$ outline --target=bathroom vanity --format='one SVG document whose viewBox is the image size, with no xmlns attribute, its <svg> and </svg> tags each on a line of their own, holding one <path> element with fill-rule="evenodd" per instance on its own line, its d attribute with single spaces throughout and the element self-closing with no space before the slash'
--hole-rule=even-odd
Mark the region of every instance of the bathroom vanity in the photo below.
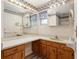
<svg viewBox="0 0 79 59">
<path fill-rule="evenodd" d="M 25 49 L 27 49 L 27 45 L 26 47 L 27 43 L 32 42 L 31 46 L 32 44 L 32 50 L 34 55 L 38 55 L 39 56 L 43 58 L 41 59 L 74 59 L 74 50 L 66 45 L 67 41 L 62 41 L 64 40 L 59 41 L 61 40 L 50 39 L 46 37 L 37 36 L 39 37 L 35 36 L 31 36 L 29 37 L 25 37 L 25 40 L 24 38 L 22 39 L 22 37 L 20 37 L 21 39 L 17 39 L 19 40 L 21 40 L 16 42 L 16 40 L 12 41 L 11 39 L 11 41 L 3 42 L 2 54 L 1 52 L 2 56 L 2 59 L 25 59 L 26 55 L 25 57 Z"/>
<path fill-rule="evenodd" d="M 68 47 L 64 44 L 51 41 L 43 40 L 38 40 L 33 42 L 32 43 L 32 47 L 33 53 L 35 53 L 40 56 L 42 56 L 43 59 L 45 58 L 48 59 L 74 59 L 74 53 L 73 49 Z"/>
</svg>

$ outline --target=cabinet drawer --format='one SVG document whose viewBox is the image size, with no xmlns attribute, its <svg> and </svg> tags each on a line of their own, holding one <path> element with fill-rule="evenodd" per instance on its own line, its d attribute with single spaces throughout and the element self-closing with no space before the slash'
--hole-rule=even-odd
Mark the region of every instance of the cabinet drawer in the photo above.
<svg viewBox="0 0 79 59">
<path fill-rule="evenodd" d="M 9 56 L 7 55 L 13 54 L 17 52 L 17 48 L 11 48 L 3 51 L 4 56 Z"/>
<path fill-rule="evenodd" d="M 59 43 L 48 41 L 47 40 L 47 45 L 58 48 L 65 48 L 66 46 L 67 45 Z"/>
<path fill-rule="evenodd" d="M 46 44 L 46 41 L 44 40 L 40 40 L 41 45 L 42 44 Z"/>
<path fill-rule="evenodd" d="M 21 45 L 16 47 L 18 52 L 19 51 L 20 51 L 25 49 L 25 45 Z"/>
<path fill-rule="evenodd" d="M 74 53 L 74 50 L 73 49 L 69 47 L 65 47 L 64 50 Z"/>
</svg>

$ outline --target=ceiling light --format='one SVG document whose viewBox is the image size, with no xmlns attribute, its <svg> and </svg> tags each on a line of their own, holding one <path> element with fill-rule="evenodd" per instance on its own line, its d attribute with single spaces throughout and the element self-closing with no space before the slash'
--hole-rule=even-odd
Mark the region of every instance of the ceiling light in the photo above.
<svg viewBox="0 0 79 59">
<path fill-rule="evenodd" d="M 30 7 L 26 6 L 27 9 L 30 9 L 28 8 Z"/>
<path fill-rule="evenodd" d="M 21 6 L 23 6 L 23 4 L 21 3 L 18 4 Z"/>
<path fill-rule="evenodd" d="M 10 2 L 17 5 L 18 6 L 25 8 L 23 9 L 27 9 L 35 11 L 37 10 L 35 10 L 28 5 L 26 5 L 22 3 L 15 0 L 7 0 Z"/>
<path fill-rule="evenodd" d="M 57 3 L 57 6 L 60 6 L 60 3 Z"/>
<path fill-rule="evenodd" d="M 17 0 L 10 0 L 8 1 L 14 2 Z"/>
<path fill-rule="evenodd" d="M 52 5 L 49 7 L 52 8 Z"/>
<path fill-rule="evenodd" d="M 20 3 L 16 1 L 15 3 L 18 5 Z"/>
<path fill-rule="evenodd" d="M 53 7 L 56 7 L 56 5 L 53 5 Z"/>
<path fill-rule="evenodd" d="M 63 4 L 65 4 L 64 0 L 62 3 Z"/>
<path fill-rule="evenodd" d="M 23 7 L 27 7 L 24 5 L 23 3 Z"/>
</svg>

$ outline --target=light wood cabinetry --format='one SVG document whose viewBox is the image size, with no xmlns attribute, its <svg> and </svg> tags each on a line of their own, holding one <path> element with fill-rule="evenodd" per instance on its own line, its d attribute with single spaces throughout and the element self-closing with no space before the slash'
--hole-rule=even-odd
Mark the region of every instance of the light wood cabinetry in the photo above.
<svg viewBox="0 0 79 59">
<path fill-rule="evenodd" d="M 37 55 L 39 55 L 46 58 L 47 59 L 74 59 L 74 53 L 73 49 L 68 47 L 64 44 L 54 42 L 50 41 L 41 40 L 33 42 L 32 43 L 32 47 L 33 45 L 32 49 L 34 49 L 34 50 L 32 51 L 37 53 Z M 40 46 L 40 49 L 37 49 L 37 51 L 35 51 L 35 47 L 36 48 L 39 48 Z M 38 51 L 39 51 L 39 53 L 37 52 Z M 34 46 L 35 45 L 37 46 Z"/>
<path fill-rule="evenodd" d="M 4 50 L 2 51 L 3 53 L 2 52 L 3 56 L 3 59 L 24 59 L 25 55 L 25 45 L 20 45 L 18 46 Z"/>
</svg>

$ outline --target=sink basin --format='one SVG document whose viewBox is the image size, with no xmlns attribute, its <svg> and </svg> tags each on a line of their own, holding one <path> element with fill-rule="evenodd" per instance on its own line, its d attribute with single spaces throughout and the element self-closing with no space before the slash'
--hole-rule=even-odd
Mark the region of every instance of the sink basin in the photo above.
<svg viewBox="0 0 79 59">
<path fill-rule="evenodd" d="M 16 43 L 21 43 L 21 40 L 15 40 Z"/>
</svg>

